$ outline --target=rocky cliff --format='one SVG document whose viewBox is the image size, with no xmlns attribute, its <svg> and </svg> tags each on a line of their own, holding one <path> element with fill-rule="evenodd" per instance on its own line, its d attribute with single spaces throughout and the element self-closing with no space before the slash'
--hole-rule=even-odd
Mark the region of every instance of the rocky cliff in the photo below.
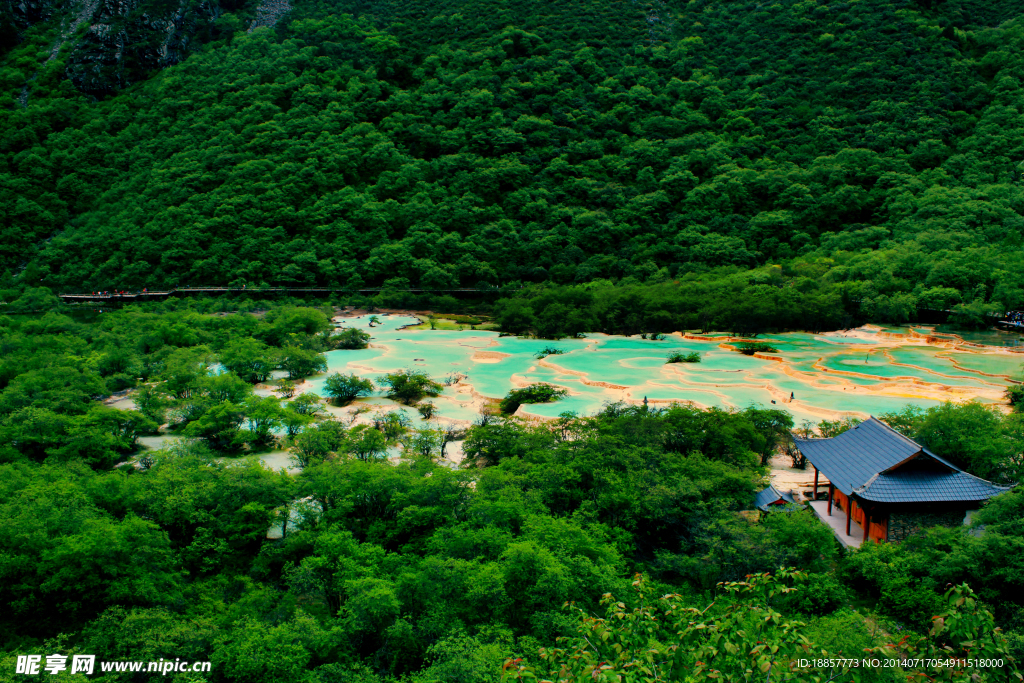
<svg viewBox="0 0 1024 683">
<path fill-rule="evenodd" d="M 275 24 L 288 4 L 282 0 L 265 0 L 266 8 L 256 0 L 0 0 L 0 51 L 8 51 L 34 29 L 54 31 L 55 37 L 46 62 L 60 56 L 64 62 L 66 76 L 79 90 L 95 96 L 107 95 L 145 78 L 157 70 L 178 62 L 203 43 L 222 38 L 238 29 Z"/>
</svg>

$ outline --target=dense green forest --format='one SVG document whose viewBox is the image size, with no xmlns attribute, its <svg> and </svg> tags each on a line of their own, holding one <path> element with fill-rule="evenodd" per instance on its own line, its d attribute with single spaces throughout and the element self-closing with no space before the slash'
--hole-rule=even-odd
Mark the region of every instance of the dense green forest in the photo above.
<svg viewBox="0 0 1024 683">
<path fill-rule="evenodd" d="M 405 2 L 300 2 L 277 28 L 227 34 L 177 65 L 99 101 L 78 92 L 49 53 L 47 24 L 34 25 L 2 59 L 0 124 L 0 286 L 15 293 L 29 285 L 79 291 L 206 284 L 267 284 L 447 288 L 538 283 L 565 299 L 580 282 L 623 286 L 679 284 L 672 296 L 697 302 L 662 310 L 727 326 L 736 315 L 717 309 L 749 301 L 772 326 L 835 326 L 848 319 L 908 320 L 921 309 L 959 308 L 964 322 L 977 324 L 984 314 L 1024 306 L 1022 155 L 1022 6 L 1016 1 L 690 2 L 579 0 L 500 2 L 457 0 L 441 3 Z"/>
<path fill-rule="evenodd" d="M 556 338 L 594 331 L 655 335 L 677 330 L 840 329 L 862 321 L 903 322 L 946 311 L 960 327 L 986 327 L 992 314 L 1024 307 L 1024 3 L 1019 0 L 440 0 L 298 0 L 275 26 L 246 31 L 262 8 L 253 2 L 135 3 L 108 30 L 86 20 L 97 3 L 30 1 L 0 7 L 0 681 L 18 680 L 16 657 L 29 653 L 94 654 L 101 660 L 209 660 L 210 672 L 169 675 L 180 683 L 474 683 L 482 681 L 788 681 L 1017 680 L 1024 647 L 1024 494 L 1017 489 L 993 499 L 967 528 L 934 528 L 904 541 L 846 552 L 809 511 L 746 515 L 793 423 L 786 412 L 756 407 L 739 412 L 609 405 L 600 413 L 537 425 L 490 413 L 468 428 L 413 429 L 401 413 L 358 425 L 331 418 L 328 408 L 374 392 L 393 396 L 428 417 L 445 378 L 395 372 L 377 383 L 334 374 L 321 396 L 290 391 L 296 381 L 326 369 L 324 352 L 364 347 L 364 333 L 331 334 L 337 304 L 487 314 L 506 333 Z M 1024 400 L 1014 388 L 1009 415 L 975 402 L 883 416 L 891 425 L 978 476 L 1011 484 L 1024 475 Z M 345 291 L 329 301 L 179 298 L 100 312 L 61 306 L 54 293 L 189 286 L 323 286 Z M 900 668 L 799 665 L 800 657 L 925 658 Z M 252 456 L 286 448 L 302 470 L 291 474 L 262 467 Z M 986 668 L 933 663 L 959 657 L 1003 662 Z M 104 681 L 151 681 L 153 674 L 96 673 Z M 505 403 L 559 398 L 536 386 Z M 442 458 L 454 439 L 467 455 L 460 468 Z M 178 438 L 154 450 L 139 443 L 157 432 Z M 134 410 L 110 406 L 118 392 L 130 392 Z M 476 288 L 475 299 L 446 290 Z"/>
<path fill-rule="evenodd" d="M 220 299 L 177 300 L 116 310 L 0 316 L 0 680 L 25 680 L 13 674 L 19 653 L 94 654 L 100 661 L 177 659 L 212 662 L 210 673 L 170 675 L 181 682 L 473 683 L 504 680 L 615 681 L 747 681 L 749 668 L 760 670 L 757 681 L 899 681 L 914 672 L 960 680 L 1012 681 L 1024 648 L 1024 495 L 1018 489 L 996 498 L 975 517 L 975 530 L 936 528 L 906 541 L 846 552 L 809 510 L 750 516 L 753 495 L 765 482 L 767 457 L 787 439 L 794 420 L 784 411 L 752 407 L 740 412 L 611 404 L 595 416 L 572 415 L 540 425 L 486 413 L 461 435 L 442 427 L 413 430 L 399 412 L 357 426 L 329 416 L 324 397 L 289 390 L 291 379 L 322 371 L 325 350 L 360 346 L 350 333 L 330 335 L 329 307 Z M 979 476 L 1007 482 L 1021 479 L 1024 416 L 970 403 L 882 416 L 895 427 Z M 376 390 L 423 408 L 444 379 L 399 372 L 374 384 L 338 373 L 324 388 L 341 404 Z M 964 656 L 1000 659 L 1003 665 L 981 669 L 926 665 L 848 670 L 797 664 L 806 656 L 891 657 L 896 653 L 909 657 Z M 301 472 L 271 471 L 249 456 L 271 448 L 288 448 Z M 152 451 L 138 444 L 163 423 L 163 433 L 181 438 Z M 129 389 L 136 409 L 119 409 L 101 399 Z M 442 458 L 451 439 L 463 440 L 461 468 Z M 104 673 L 103 680 L 148 680 L 152 674 Z M 282 538 L 268 540 L 267 528 L 288 518 Z M 848 422 L 820 424 L 822 434 L 849 428 Z"/>
</svg>

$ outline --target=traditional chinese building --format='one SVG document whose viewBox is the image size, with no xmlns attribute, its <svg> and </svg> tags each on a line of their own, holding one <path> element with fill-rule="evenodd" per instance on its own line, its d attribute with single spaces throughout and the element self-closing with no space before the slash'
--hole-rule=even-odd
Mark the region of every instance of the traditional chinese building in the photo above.
<svg viewBox="0 0 1024 683">
<path fill-rule="evenodd" d="M 755 496 L 755 500 L 754 504 L 756 508 L 765 512 L 784 508 L 788 505 L 799 505 L 791 493 L 786 493 L 778 491 L 773 485 L 769 485 L 768 487 L 758 492 Z"/>
<path fill-rule="evenodd" d="M 858 545 L 869 538 L 878 541 L 900 541 L 921 528 L 934 525 L 955 526 L 963 524 L 967 511 L 978 508 L 986 500 L 1009 489 L 971 475 L 872 417 L 838 436 L 821 439 L 807 439 L 794 436 L 797 448 L 814 467 L 814 491 L 812 507 L 819 516 L 834 529 L 845 545 Z M 818 501 L 819 474 L 828 480 L 828 501 Z"/>
</svg>

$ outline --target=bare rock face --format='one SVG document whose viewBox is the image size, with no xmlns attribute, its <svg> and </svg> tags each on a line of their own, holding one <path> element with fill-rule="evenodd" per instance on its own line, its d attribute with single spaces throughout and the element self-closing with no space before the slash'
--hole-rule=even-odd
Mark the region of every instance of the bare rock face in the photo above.
<svg viewBox="0 0 1024 683">
<path fill-rule="evenodd" d="M 16 42 L 21 32 L 38 23 L 51 22 L 62 29 L 48 59 L 53 59 L 65 49 L 66 75 L 79 90 L 100 97 L 147 78 L 155 71 L 182 61 L 191 50 L 206 42 L 225 37 L 230 28 L 222 29 L 216 22 L 224 14 L 230 12 L 246 23 L 255 19 L 262 25 L 271 25 L 284 13 L 276 4 L 287 6 L 286 0 L 276 0 L 272 18 L 257 0 L 202 0 L 197 3 L 191 0 L 0 0 L 0 35 L 5 27 Z"/>
<path fill-rule="evenodd" d="M 154 71 L 179 62 L 187 55 L 190 44 L 196 41 L 197 33 L 202 31 L 208 40 L 211 36 L 211 24 L 220 15 L 220 6 L 207 1 L 192 6 L 187 0 L 174 0 L 170 3 L 156 3 L 151 0 L 93 0 L 97 5 L 84 36 L 78 38 L 68 58 L 66 72 L 68 77 L 79 90 L 96 95 L 107 94 L 141 80 Z"/>
</svg>

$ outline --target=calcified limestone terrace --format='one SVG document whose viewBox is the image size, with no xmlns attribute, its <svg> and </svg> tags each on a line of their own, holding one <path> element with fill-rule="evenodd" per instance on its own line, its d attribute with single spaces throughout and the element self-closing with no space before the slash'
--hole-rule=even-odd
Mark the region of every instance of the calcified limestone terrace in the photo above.
<svg viewBox="0 0 1024 683">
<path fill-rule="evenodd" d="M 565 387 L 571 394 L 557 403 L 523 406 L 520 415 L 544 420 L 568 411 L 590 415 L 611 401 L 642 402 L 645 396 L 654 405 L 683 402 L 703 407 L 743 408 L 754 403 L 791 411 L 797 423 L 848 416 L 864 417 L 899 409 L 908 403 L 925 407 L 947 400 L 960 401 L 973 399 L 999 405 L 1011 377 L 1019 377 L 1024 355 L 1010 349 L 971 343 L 953 335 L 939 335 L 925 329 L 887 329 L 870 325 L 849 331 L 820 334 L 790 333 L 761 337 L 780 351 L 751 357 L 736 353 L 730 337 L 674 334 L 661 341 L 596 334 L 556 342 L 497 336 L 496 332 L 476 331 L 404 330 L 398 328 L 416 322 L 413 317 L 380 315 L 383 324 L 369 328 L 369 316 L 337 319 L 344 325 L 366 329 L 373 335 L 370 349 L 328 353 L 329 371 L 352 372 L 371 379 L 402 368 L 422 369 L 438 380 L 456 371 L 464 377 L 434 401 L 442 418 L 462 422 L 474 420 L 486 400 L 502 398 L 510 389 L 542 381 Z M 665 364 L 669 351 L 700 352 L 704 361 L 698 364 Z M 551 345 L 566 352 L 537 360 L 536 353 Z M 321 391 L 324 376 L 312 378 L 304 389 Z M 373 397 L 361 402 L 384 407 L 391 402 Z"/>
</svg>

